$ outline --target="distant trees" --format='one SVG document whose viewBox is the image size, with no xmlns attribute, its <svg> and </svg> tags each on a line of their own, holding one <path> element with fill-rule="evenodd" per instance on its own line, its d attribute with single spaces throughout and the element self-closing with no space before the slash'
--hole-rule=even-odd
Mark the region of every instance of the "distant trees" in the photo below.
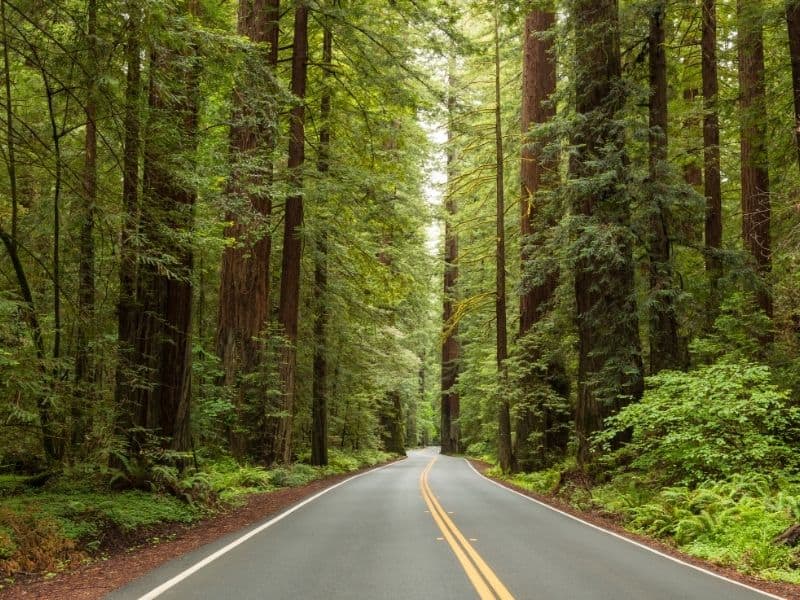
<svg viewBox="0 0 800 600">
<path fill-rule="evenodd" d="M 458 420 L 460 412 L 459 394 L 456 388 L 459 367 L 460 347 L 454 308 L 456 300 L 458 273 L 458 234 L 455 221 L 458 209 L 458 201 L 454 191 L 456 174 L 455 169 L 456 158 L 454 149 L 455 131 L 456 92 L 453 72 L 454 68 L 454 59 L 450 59 L 448 67 L 447 130 L 448 143 L 446 163 L 446 173 L 448 181 L 448 188 L 445 193 L 443 303 L 443 335 L 441 355 L 441 397 L 440 408 L 441 420 L 440 431 L 442 452 L 446 454 L 461 452 Z"/>
<path fill-rule="evenodd" d="M 330 448 L 392 447 L 439 438 L 444 452 L 495 454 L 504 470 L 553 466 L 574 450 L 582 467 L 591 464 L 606 418 L 640 398 L 646 376 L 714 360 L 718 340 L 747 337 L 720 330 L 735 322 L 758 339 L 758 360 L 780 362 L 783 374 L 797 358 L 796 252 L 798 169 L 786 169 L 786 157 L 798 155 L 798 4 L 785 3 L 786 28 L 764 27 L 770 8 L 758 2 L 679 4 L 656 0 L 605 0 L 421 1 L 389 4 L 258 0 L 214 4 L 195 0 L 19 3 L 0 0 L 2 47 L 0 215 L 0 416 L 10 432 L 0 457 L 22 450 L 58 462 L 111 459 L 117 469 L 160 462 L 183 468 L 191 456 L 225 455 L 266 464 L 305 459 L 323 466 Z M 446 170 L 440 255 L 431 257 L 426 175 Z M 424 132 L 429 122 L 447 126 L 446 152 L 435 156 Z M 627 431 L 620 431 L 610 445 L 625 444 Z"/>
</svg>

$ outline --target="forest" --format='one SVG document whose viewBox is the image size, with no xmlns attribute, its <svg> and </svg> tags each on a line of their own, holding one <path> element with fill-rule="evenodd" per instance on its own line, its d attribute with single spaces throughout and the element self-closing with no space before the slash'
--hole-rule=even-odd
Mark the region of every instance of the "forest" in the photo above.
<svg viewBox="0 0 800 600">
<path fill-rule="evenodd" d="M 53 571 L 103 548 L 103 530 L 198 520 L 247 496 L 381 463 L 423 445 L 489 462 L 491 475 L 582 510 L 612 514 L 627 528 L 706 560 L 772 581 L 800 582 L 800 273 L 800 0 L 0 0 L 2 50 L 0 216 L 0 575 Z"/>
</svg>

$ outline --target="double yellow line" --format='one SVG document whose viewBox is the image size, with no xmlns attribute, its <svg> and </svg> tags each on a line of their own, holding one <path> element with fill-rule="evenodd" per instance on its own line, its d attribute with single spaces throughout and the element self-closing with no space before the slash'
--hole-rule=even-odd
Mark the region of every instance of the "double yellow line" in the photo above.
<svg viewBox="0 0 800 600">
<path fill-rule="evenodd" d="M 422 495 L 435 521 L 481 599 L 502 600 L 513 600 L 513 596 L 458 529 L 441 506 L 431 490 L 428 481 L 428 475 L 436 461 L 436 456 L 425 468 L 420 477 L 420 487 Z"/>
</svg>

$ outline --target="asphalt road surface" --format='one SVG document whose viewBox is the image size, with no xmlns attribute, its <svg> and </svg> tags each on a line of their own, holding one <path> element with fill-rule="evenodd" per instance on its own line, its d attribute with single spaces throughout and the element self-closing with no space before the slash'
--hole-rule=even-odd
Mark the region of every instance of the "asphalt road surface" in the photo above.
<svg viewBox="0 0 800 600">
<path fill-rule="evenodd" d="M 114 600 L 151 599 L 289 599 L 293 600 L 462 599 L 669 600 L 688 599 L 748 600 L 774 597 L 698 570 L 551 509 L 483 478 L 463 459 L 440 456 L 435 448 L 411 452 L 407 460 L 352 478 L 270 520 L 223 539 L 169 563 L 109 596 Z"/>
</svg>

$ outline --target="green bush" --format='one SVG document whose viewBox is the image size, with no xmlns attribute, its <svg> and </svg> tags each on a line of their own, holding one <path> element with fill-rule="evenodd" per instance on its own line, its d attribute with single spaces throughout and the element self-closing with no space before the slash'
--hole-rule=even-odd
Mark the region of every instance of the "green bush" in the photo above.
<svg viewBox="0 0 800 600">
<path fill-rule="evenodd" d="M 775 489 L 767 476 L 758 474 L 734 475 L 727 481 L 707 481 L 692 489 L 685 486 L 668 487 L 646 498 L 636 493 L 632 494 L 626 484 L 618 481 L 595 490 L 593 497 L 595 503 L 622 516 L 630 529 L 651 536 L 674 539 L 679 547 L 691 554 L 721 564 L 734 566 L 743 571 L 786 579 L 798 559 L 798 549 L 773 544 L 774 538 L 787 529 L 800 515 L 798 509 L 800 486 L 783 481 L 778 482 L 783 489 Z"/>
<path fill-rule="evenodd" d="M 632 430 L 632 441 L 606 459 L 618 466 L 625 466 L 647 474 L 656 481 L 692 485 L 710 479 L 725 479 L 742 472 L 767 473 L 796 468 L 798 459 L 792 445 L 800 430 L 800 409 L 789 405 L 787 393 L 772 384 L 768 366 L 746 362 L 721 362 L 689 372 L 664 372 L 648 379 L 648 388 L 641 402 L 632 404 L 606 421 L 607 428 L 595 437 L 595 443 L 608 450 L 612 440 L 622 432 Z"/>
</svg>

